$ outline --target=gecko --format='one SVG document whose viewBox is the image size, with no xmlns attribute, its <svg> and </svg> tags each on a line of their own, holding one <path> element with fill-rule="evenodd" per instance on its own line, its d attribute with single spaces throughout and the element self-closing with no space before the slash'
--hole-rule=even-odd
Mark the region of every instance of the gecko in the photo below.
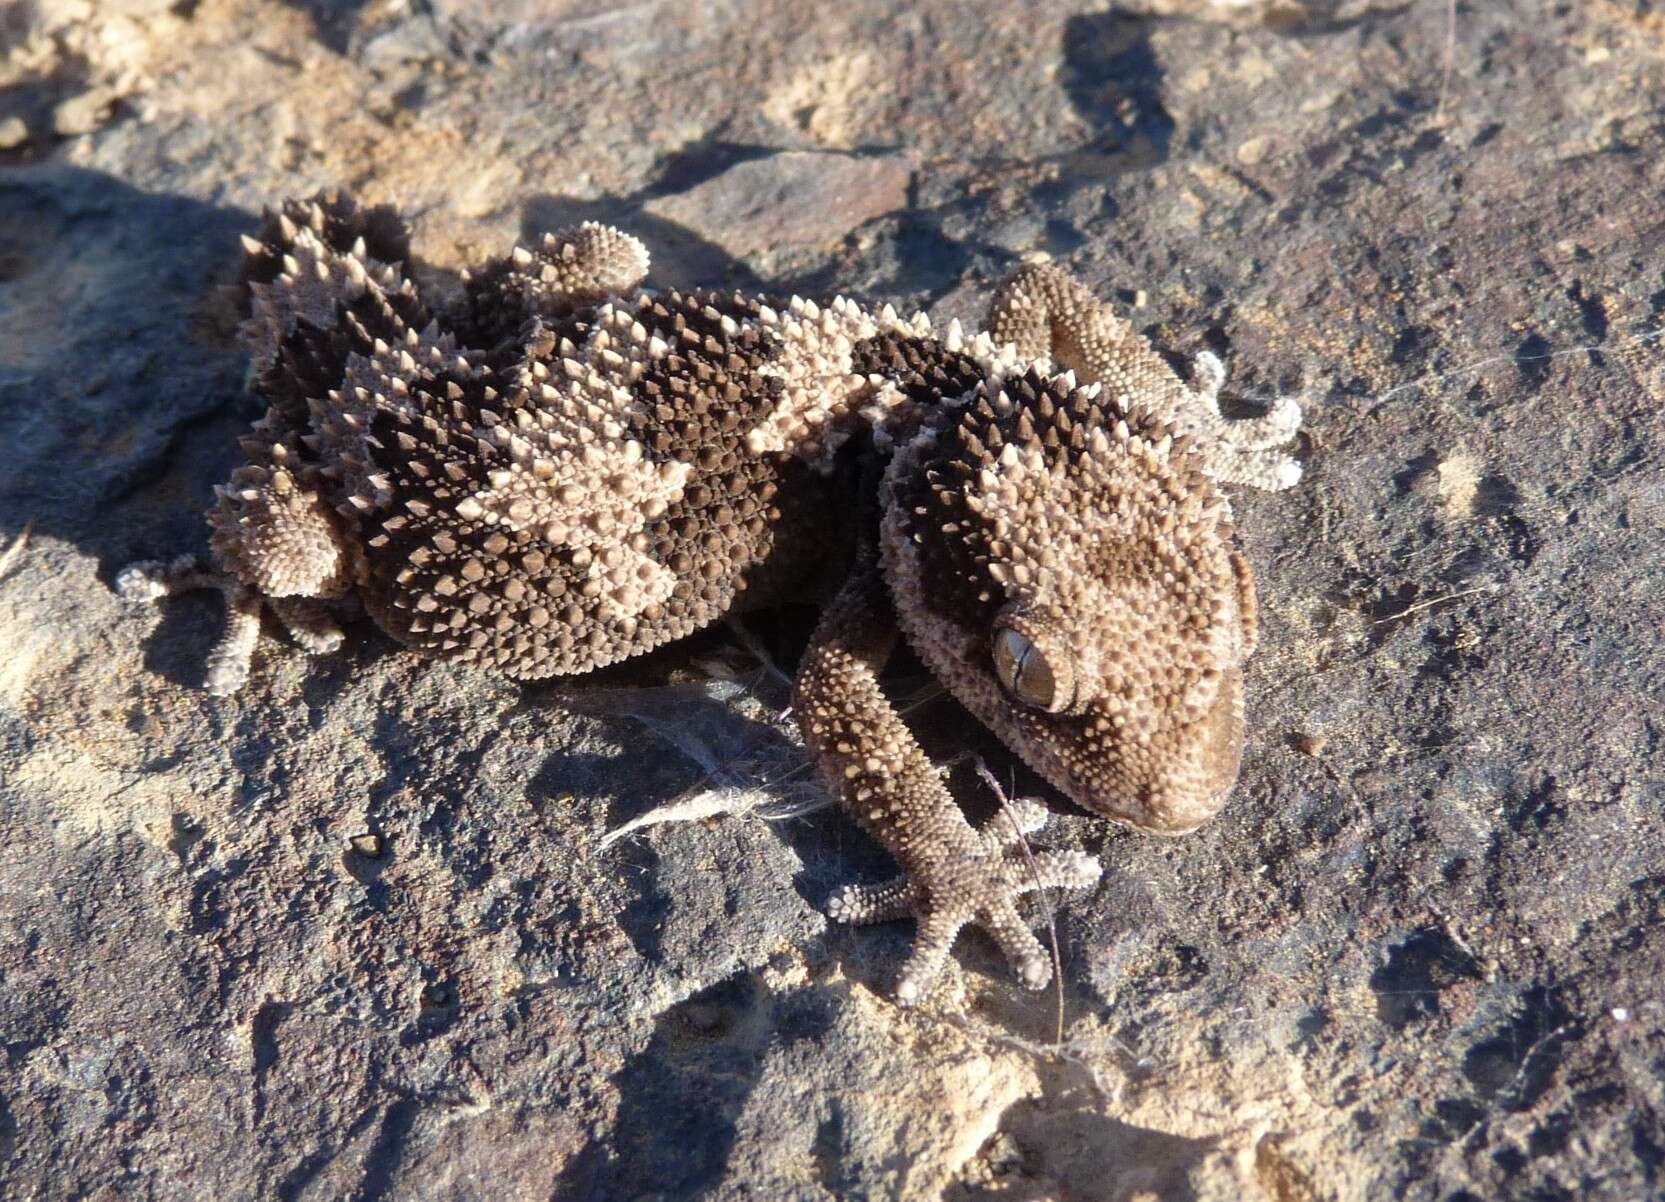
<svg viewBox="0 0 1665 1202">
<path fill-rule="evenodd" d="M 208 513 L 210 556 L 135 563 L 118 575 L 118 592 L 136 601 L 207 587 L 225 594 L 227 622 L 207 658 L 206 690 L 226 696 L 246 685 L 266 614 L 312 654 L 344 645 L 343 604 L 355 600 L 380 630 L 411 649 L 526 681 L 579 674 L 644 653 L 742 610 L 790 599 L 837 568 L 795 679 L 792 710 L 822 784 L 902 868 L 896 880 L 840 887 L 825 904 L 831 919 L 858 924 L 913 917 L 916 937 L 893 987 L 900 1004 L 918 1004 L 939 978 L 960 930 L 975 924 L 995 940 L 1024 987 L 1044 987 L 1053 965 L 1018 907 L 1027 891 L 1091 888 L 1102 869 L 1087 853 L 1026 849 L 1050 811 L 1029 799 L 975 828 L 880 686 L 884 665 L 903 641 L 952 696 L 1066 798 L 1095 816 L 1165 836 L 1189 832 L 1220 810 L 1239 772 L 1244 740 L 1243 669 L 1257 642 L 1256 590 L 1222 485 L 1288 489 L 1303 469 L 1285 449 L 1302 422 L 1298 399 L 1282 396 L 1257 418 L 1221 416 L 1222 361 L 1200 353 L 1183 379 L 1133 326 L 1056 265 L 1024 264 L 995 289 L 985 332 L 858 303 L 647 287 L 648 249 L 628 233 L 594 222 L 542 235 L 468 274 L 449 296 L 430 295 L 413 278 L 408 229 L 397 212 L 335 191 L 282 203 L 243 244 L 240 340 L 250 356 L 250 386 L 267 405 Z"/>
</svg>

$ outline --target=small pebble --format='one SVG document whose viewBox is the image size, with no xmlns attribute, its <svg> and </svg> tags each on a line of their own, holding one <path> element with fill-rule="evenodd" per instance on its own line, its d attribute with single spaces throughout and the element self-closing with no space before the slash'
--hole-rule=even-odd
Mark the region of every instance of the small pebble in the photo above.
<svg viewBox="0 0 1665 1202">
<path fill-rule="evenodd" d="M 63 138 L 91 133 L 103 124 L 116 97 L 109 89 L 95 88 L 60 102 L 54 109 L 52 116 L 54 132 Z"/>
<path fill-rule="evenodd" d="M 1295 740 L 1295 744 L 1298 750 L 1304 754 L 1314 758 L 1320 757 L 1326 748 L 1328 741 L 1326 737 L 1308 734 L 1298 734 Z"/>
<path fill-rule="evenodd" d="M 368 858 L 379 858 L 383 852 L 383 845 L 381 837 L 376 834 L 368 832 L 352 836 L 349 840 L 350 845 L 355 852 Z"/>
<path fill-rule="evenodd" d="M 25 145 L 29 139 L 28 127 L 21 117 L 13 116 L 0 121 L 0 151 L 15 149 Z"/>
</svg>

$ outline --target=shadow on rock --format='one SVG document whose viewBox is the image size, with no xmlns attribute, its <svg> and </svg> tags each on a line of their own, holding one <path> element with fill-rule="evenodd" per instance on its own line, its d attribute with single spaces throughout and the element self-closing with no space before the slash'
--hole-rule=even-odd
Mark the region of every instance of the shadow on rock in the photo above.
<svg viewBox="0 0 1665 1202">
<path fill-rule="evenodd" d="M 1109 12 L 1069 18 L 1064 27 L 1062 84 L 1078 115 L 1092 127 L 1094 135 L 1085 149 L 1126 159 L 1127 167 L 1150 167 L 1166 161 L 1175 124 L 1162 99 L 1164 74 L 1149 43 L 1153 19 Z"/>
<path fill-rule="evenodd" d="M 779 1037 L 766 990 L 751 976 L 742 974 L 709 987 L 662 1014 L 649 1045 L 615 1078 L 622 1100 L 610 1139 L 593 1143 L 570 1164 L 554 1196 L 602 1199 L 647 1197 L 692 1198 L 721 1181 L 737 1134 L 737 1122 L 758 1079 L 772 1041 Z"/>
<path fill-rule="evenodd" d="M 254 214 L 180 197 L 145 193 L 99 172 L 49 165 L 18 170 L 0 183 L 0 260 L 9 264 L 0 288 L 0 424 L 0 538 L 33 521 L 35 533 L 76 542 L 107 563 L 123 562 L 160 538 L 169 546 L 202 545 L 199 511 L 211 497 L 211 485 L 235 456 L 234 432 L 245 422 L 238 403 L 242 360 L 229 339 L 230 315 L 217 312 L 216 286 L 232 279 L 238 262 L 237 234 L 255 227 Z M 197 437 L 211 425 L 213 437 Z"/>
</svg>

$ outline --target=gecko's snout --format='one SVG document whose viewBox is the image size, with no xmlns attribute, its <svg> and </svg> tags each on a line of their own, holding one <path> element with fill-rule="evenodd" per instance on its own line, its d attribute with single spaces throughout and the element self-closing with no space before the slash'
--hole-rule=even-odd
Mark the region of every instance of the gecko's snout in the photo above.
<svg viewBox="0 0 1665 1202">
<path fill-rule="evenodd" d="M 1126 823 L 1146 833 L 1173 835 L 1188 834 L 1219 812 L 1229 798 L 1240 769 L 1244 740 L 1240 673 L 1227 672 L 1201 716 L 1175 722 L 1146 742 L 1113 744 L 1104 748 L 1106 759 L 1068 782 L 1067 792 L 1085 808 Z"/>
<path fill-rule="evenodd" d="M 1179 753 L 1170 758 L 1145 812 L 1158 818 L 1158 824 L 1148 828 L 1170 834 L 1189 833 L 1220 811 L 1228 799 L 1240 771 L 1244 742 L 1240 674 L 1230 672 L 1202 721 L 1186 730 Z"/>
</svg>

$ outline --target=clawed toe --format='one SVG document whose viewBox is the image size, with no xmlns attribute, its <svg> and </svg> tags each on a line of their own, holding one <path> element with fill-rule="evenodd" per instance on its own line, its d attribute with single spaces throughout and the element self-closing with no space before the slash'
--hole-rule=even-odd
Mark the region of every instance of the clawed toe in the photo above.
<svg viewBox="0 0 1665 1202">
<path fill-rule="evenodd" d="M 878 885 L 847 885 L 834 892 L 827 902 L 826 911 L 829 917 L 835 921 L 851 925 L 863 925 L 894 920 L 913 916 L 913 891 L 906 877 L 899 877 Z"/>
<path fill-rule="evenodd" d="M 1253 419 L 1253 436 L 1244 438 L 1243 445 L 1250 449 L 1265 449 L 1283 445 L 1291 441 L 1299 430 L 1303 419 L 1303 412 L 1298 399 L 1288 396 L 1278 396 L 1266 414 L 1257 419 Z"/>
<path fill-rule="evenodd" d="M 1199 448 L 1205 471 L 1222 482 L 1259 488 L 1268 491 L 1280 491 L 1291 487 L 1301 479 L 1302 465 L 1290 455 L 1273 448 L 1288 441 L 1294 433 L 1265 433 L 1260 424 L 1279 414 L 1275 412 L 1266 417 L 1230 423 L 1215 435 L 1212 443 L 1206 443 Z M 1240 432 L 1236 428 L 1252 421 L 1254 426 Z M 1298 423 L 1299 410 L 1295 405 Z"/>
<path fill-rule="evenodd" d="M 1101 864 L 1087 853 L 1079 852 L 1046 851 L 1034 854 L 1032 866 L 1025 860 L 1024 867 L 1028 872 L 1029 883 L 1024 891 L 1031 891 L 1036 888 L 1086 889 L 1096 884 L 1102 872 Z"/>
<path fill-rule="evenodd" d="M 1050 810 L 1037 799 L 1019 798 L 1007 802 L 984 826 L 981 833 L 991 848 L 1005 848 L 1015 846 L 1023 837 L 1037 832 L 1043 828 L 1050 817 Z"/>
<path fill-rule="evenodd" d="M 115 590 L 123 599 L 140 603 L 149 603 L 177 593 L 225 587 L 225 577 L 205 568 L 197 556 L 186 554 L 171 561 L 149 560 L 134 562 L 120 571 L 115 578 Z"/>
<path fill-rule="evenodd" d="M 165 566 L 159 561 L 142 561 L 130 565 L 117 574 L 115 582 L 116 592 L 125 600 L 137 603 L 155 602 L 168 594 L 165 579 Z"/>
<path fill-rule="evenodd" d="M 1193 388 L 1200 397 L 1211 403 L 1215 402 L 1227 378 L 1227 372 L 1223 362 L 1214 352 L 1204 351 L 1195 355 L 1192 361 Z"/>
<path fill-rule="evenodd" d="M 1052 977 L 1052 960 L 1034 933 L 1019 915 L 1013 900 L 1007 899 L 991 907 L 979 923 L 998 944 L 1022 986 L 1032 990 L 1044 987 Z"/>
</svg>

